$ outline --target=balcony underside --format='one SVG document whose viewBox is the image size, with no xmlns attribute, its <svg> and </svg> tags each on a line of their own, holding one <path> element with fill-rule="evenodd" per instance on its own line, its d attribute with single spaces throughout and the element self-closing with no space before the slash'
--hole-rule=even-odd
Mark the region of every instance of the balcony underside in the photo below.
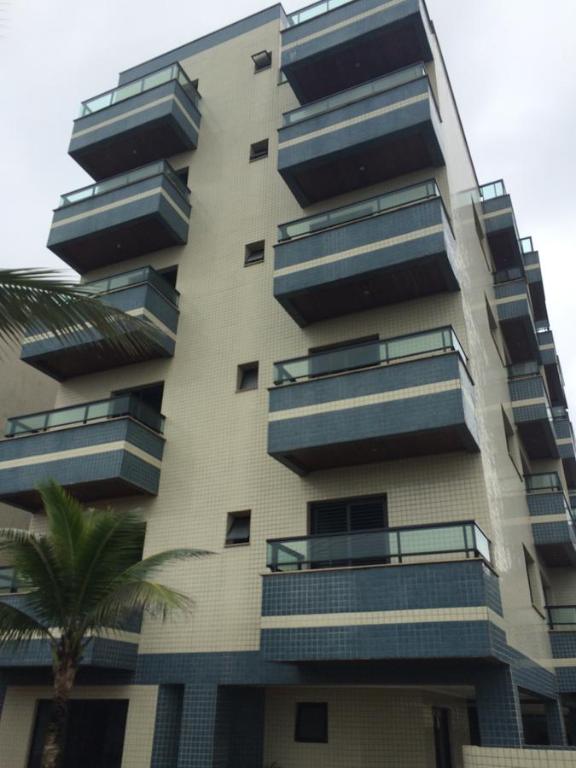
<svg viewBox="0 0 576 768">
<path fill-rule="evenodd" d="M 36 342 L 23 345 L 21 359 L 28 364 L 55 379 L 61 381 L 77 376 L 95 373 L 130 364 L 157 359 L 173 357 L 175 341 L 159 330 L 157 343 L 148 342 L 149 346 L 129 356 L 106 342 L 99 342 L 97 332 L 85 335 L 95 337 L 82 343 L 63 340 L 59 341 L 52 339 L 46 342 Z M 133 337 L 136 342 L 139 337 L 135 333 Z"/>
<path fill-rule="evenodd" d="M 360 17 L 373 6 L 368 2 L 357 2 L 318 17 L 298 26 L 285 29 L 282 34 L 282 69 L 301 103 L 312 101 L 414 63 L 431 59 L 432 55 L 419 5 L 415 0 L 406 0 L 400 3 L 384 5 L 378 13 L 371 12 L 367 18 Z"/>
<path fill-rule="evenodd" d="M 518 233 L 510 196 L 506 195 L 489 200 L 483 203 L 484 220 L 486 231 L 495 265 L 497 270 L 502 270 L 522 266 L 523 262 L 518 239 Z"/>
<path fill-rule="evenodd" d="M 526 451 L 530 459 L 535 460 L 554 458 L 558 458 L 558 451 L 555 436 L 551 424 L 545 416 L 542 418 L 534 421 L 516 422 L 519 433 Z"/>
<path fill-rule="evenodd" d="M 501 329 L 506 343 L 506 347 L 510 356 L 510 360 L 513 364 L 531 360 L 537 360 L 539 353 L 538 343 L 533 321 L 527 309 L 524 314 L 504 320 L 500 320 Z"/>
<path fill-rule="evenodd" d="M 366 219 L 358 221 L 276 246 L 275 263 L 274 295 L 291 316 L 301 325 L 441 292 L 458 290 L 459 286 L 451 260 L 454 242 L 439 198 Z M 362 249 L 362 253 L 347 256 L 347 251 Z M 389 239 L 396 240 L 391 246 Z"/>
<path fill-rule="evenodd" d="M 154 161 L 170 157 L 193 149 L 197 146 L 200 114 L 178 83 L 172 82 L 154 90 L 137 96 L 76 120 L 69 150 L 70 156 L 95 180 L 105 179 Z"/>
<path fill-rule="evenodd" d="M 320 151 L 309 160 L 293 164 L 280 145 L 279 171 L 299 203 L 304 206 L 373 185 L 386 180 L 428 168 L 438 167 L 444 164 L 441 148 L 431 123 L 423 123 L 408 129 L 374 139 L 365 143 L 360 143 L 329 154 L 324 154 Z"/>
<path fill-rule="evenodd" d="M 542 560 L 548 566 L 566 567 L 576 565 L 576 540 L 571 523 L 567 521 L 560 522 L 545 522 L 533 523 L 532 528 L 535 545 Z"/>
<path fill-rule="evenodd" d="M 398 434 L 385 438 L 366 439 L 329 445 L 322 445 L 285 452 L 270 452 L 272 456 L 299 474 L 305 474 L 309 472 L 326 470 L 340 467 L 361 465 L 428 455 L 433 455 L 464 450 L 474 452 L 479 450 L 473 436 L 463 425 L 432 430 L 428 430 L 407 434 Z"/>
</svg>

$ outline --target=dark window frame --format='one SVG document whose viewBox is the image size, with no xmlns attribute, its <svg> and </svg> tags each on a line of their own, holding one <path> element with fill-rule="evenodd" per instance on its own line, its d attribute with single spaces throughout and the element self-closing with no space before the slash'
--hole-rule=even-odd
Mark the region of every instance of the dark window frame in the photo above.
<svg viewBox="0 0 576 768">
<path fill-rule="evenodd" d="M 225 547 L 230 548 L 249 545 L 251 542 L 251 510 L 244 510 L 236 512 L 231 512 L 227 514 L 227 520 L 225 542 Z M 237 540 L 237 541 L 229 539 L 235 521 L 240 519 L 244 520 L 248 519 L 248 537 L 244 540 Z"/>
<path fill-rule="evenodd" d="M 272 67 L 272 51 L 268 50 L 263 50 L 252 54 L 251 58 L 254 64 L 254 73 L 257 73 L 268 70 Z M 258 62 L 259 56 L 264 62 L 263 64 L 259 64 Z"/>
<path fill-rule="evenodd" d="M 269 139 L 267 138 L 256 142 L 251 143 L 250 146 L 249 158 L 250 162 L 255 162 L 267 158 L 269 155 Z"/>
<path fill-rule="evenodd" d="M 257 264 L 263 263 L 265 259 L 265 240 L 260 240 L 245 245 L 244 256 L 244 267 L 248 267 Z"/>
<path fill-rule="evenodd" d="M 294 741 L 301 743 L 328 743 L 328 702 L 296 702 L 295 728 L 294 733 Z M 321 736 L 307 737 L 300 732 L 305 725 L 303 722 L 306 710 L 310 710 L 313 708 L 315 709 L 322 708 L 323 714 L 323 727 Z"/>
</svg>

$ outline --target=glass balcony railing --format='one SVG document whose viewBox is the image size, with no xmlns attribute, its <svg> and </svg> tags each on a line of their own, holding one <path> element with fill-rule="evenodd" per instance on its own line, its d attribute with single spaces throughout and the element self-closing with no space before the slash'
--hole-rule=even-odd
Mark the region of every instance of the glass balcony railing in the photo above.
<svg viewBox="0 0 576 768">
<path fill-rule="evenodd" d="M 6 437 L 12 437 L 37 433 L 70 426 L 76 426 L 96 421 L 130 416 L 156 432 L 163 433 L 164 417 L 140 399 L 133 395 L 119 395 L 108 400 L 96 401 L 89 403 L 49 411 L 14 417 L 7 420 Z"/>
<path fill-rule="evenodd" d="M 538 375 L 540 375 L 540 367 L 538 362 L 534 361 L 529 361 L 508 365 L 508 375 L 509 379 L 514 379 Z"/>
<path fill-rule="evenodd" d="M 144 180 L 159 175 L 163 175 L 167 177 L 185 199 L 189 199 L 190 191 L 167 162 L 162 160 L 110 178 L 100 182 L 84 187 L 61 196 L 59 208 L 65 207 Z"/>
<path fill-rule="evenodd" d="M 314 3 L 298 11 L 287 16 L 288 22 L 290 26 L 295 26 L 309 20 L 326 13 L 339 7 L 347 4 L 353 0 L 321 0 L 321 2 Z"/>
<path fill-rule="evenodd" d="M 385 92 L 427 76 L 427 72 L 423 63 L 418 63 L 362 84 L 331 95 L 290 111 L 283 114 L 283 126 L 287 127 L 306 120 L 348 105 L 352 103 L 377 94 Z"/>
<path fill-rule="evenodd" d="M 565 419 L 565 420 L 569 419 L 569 414 L 568 409 L 564 406 L 552 406 L 552 414 L 554 419 Z"/>
<path fill-rule="evenodd" d="M 374 216 L 432 198 L 440 197 L 440 192 L 434 179 L 390 192 L 356 203 L 281 225 L 278 229 L 278 238 L 280 242 L 310 235 L 334 227 Z"/>
<path fill-rule="evenodd" d="M 520 238 L 519 242 L 522 254 L 533 253 L 535 249 L 534 249 L 532 237 Z"/>
<path fill-rule="evenodd" d="M 567 605 L 565 606 L 547 606 L 547 610 L 550 629 L 557 629 L 569 627 L 576 629 L 576 605 Z"/>
<path fill-rule="evenodd" d="M 80 117 L 96 113 L 104 109 L 174 80 L 179 82 L 193 103 L 197 106 L 200 98 L 196 89 L 179 64 L 176 63 L 162 69 L 86 100 L 81 105 Z"/>
<path fill-rule="evenodd" d="M 497 284 L 514 281 L 514 280 L 525 279 L 525 272 L 523 267 L 514 267 L 512 268 L 506 269 L 495 272 L 493 274 L 494 283 Z"/>
<path fill-rule="evenodd" d="M 525 476 L 525 481 L 527 492 L 537 492 L 541 491 L 554 492 L 559 492 L 563 490 L 559 475 L 555 472 L 548 473 L 542 473 L 529 475 Z"/>
<path fill-rule="evenodd" d="M 480 557 L 491 563 L 491 542 L 474 522 L 464 522 L 441 525 L 415 526 L 399 528 L 390 528 L 341 534 L 335 534 L 271 540 L 267 541 L 267 566 L 272 572 L 309 570 L 327 568 L 397 563 L 435 556 L 452 556 L 459 555 L 465 558 Z"/>
<path fill-rule="evenodd" d="M 447 327 L 426 332 L 405 336 L 383 341 L 374 341 L 337 348 L 332 351 L 319 352 L 309 356 L 276 363 L 274 367 L 274 384 L 279 385 L 367 367 L 380 366 L 403 359 L 425 355 L 455 351 L 459 353 L 465 362 L 466 356 L 455 333 L 452 328 Z"/>
<path fill-rule="evenodd" d="M 14 569 L 11 567 L 0 567 L 0 595 L 4 595 L 14 593 L 18 591 L 18 586 L 15 578 Z"/>
<path fill-rule="evenodd" d="M 95 281 L 91 281 L 80 285 L 79 288 L 92 294 L 103 295 L 142 284 L 149 284 L 153 286 L 166 298 L 177 307 L 179 300 L 179 292 L 168 283 L 157 271 L 150 267 L 145 267 L 138 269 L 129 271 L 124 273 L 116 274 L 110 277 Z"/>
<path fill-rule="evenodd" d="M 481 200 L 485 202 L 492 199 L 506 195 L 506 188 L 503 180 L 499 180 L 494 182 L 480 186 L 479 190 Z"/>
</svg>

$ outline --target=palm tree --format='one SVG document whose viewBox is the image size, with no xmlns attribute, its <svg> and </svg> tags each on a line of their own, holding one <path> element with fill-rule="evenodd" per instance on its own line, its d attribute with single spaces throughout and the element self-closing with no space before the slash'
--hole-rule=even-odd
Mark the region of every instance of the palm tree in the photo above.
<svg viewBox="0 0 576 768">
<path fill-rule="evenodd" d="M 189 611 L 190 601 L 188 597 L 153 580 L 156 575 L 169 564 L 210 554 L 204 551 L 184 548 L 161 552 L 143 559 L 144 523 L 137 514 L 85 508 L 53 480 L 39 488 L 47 520 L 46 534 L 37 534 L 19 529 L 0 529 L 0 554 L 6 556 L 22 594 L 6 597 L 0 603 L 0 645 L 7 645 L 16 652 L 32 641 L 43 640 L 50 646 L 52 656 L 53 690 L 51 714 L 44 745 L 42 768 L 57 768 L 61 764 L 64 738 L 68 716 L 68 705 L 84 650 L 92 638 L 120 630 L 132 617 L 146 613 L 164 620 L 175 611 Z"/>
<path fill-rule="evenodd" d="M 29 269 L 0 269 L 0 342 L 13 346 L 19 344 L 23 335 L 31 329 L 52 334 L 58 338 L 66 336 L 81 341 L 86 339 L 85 333 L 87 328 L 94 328 L 102 338 L 93 344 L 106 344 L 133 360 L 157 342 L 157 334 L 153 324 L 129 315 L 100 301 L 94 294 L 80 284 L 67 279 L 61 272 L 47 269 L 33 268 Z"/>
</svg>

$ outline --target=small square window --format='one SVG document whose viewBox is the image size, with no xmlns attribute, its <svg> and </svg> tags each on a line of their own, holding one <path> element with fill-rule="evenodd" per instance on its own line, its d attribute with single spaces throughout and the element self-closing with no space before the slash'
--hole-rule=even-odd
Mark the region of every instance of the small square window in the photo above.
<svg viewBox="0 0 576 768">
<path fill-rule="evenodd" d="M 251 144 L 250 149 L 250 162 L 265 158 L 268 156 L 268 147 L 269 143 L 267 139 Z"/>
<path fill-rule="evenodd" d="M 231 546 L 243 544 L 248 544 L 250 540 L 250 510 L 228 514 L 226 538 L 225 542 L 226 546 Z"/>
<path fill-rule="evenodd" d="M 243 364 L 238 366 L 237 379 L 237 391 L 241 391 L 254 390 L 258 388 L 258 362 L 254 362 Z"/>
<path fill-rule="evenodd" d="M 245 252 L 244 265 L 249 266 L 253 264 L 264 262 L 265 250 L 265 241 L 257 241 L 259 242 L 252 243 L 245 246 Z"/>
<path fill-rule="evenodd" d="M 267 69 L 271 67 L 272 59 L 272 55 L 271 51 L 264 50 L 259 52 L 252 55 L 252 59 L 254 63 L 254 71 L 257 72 Z"/>
<path fill-rule="evenodd" d="M 295 741 L 299 742 L 318 743 L 328 743 L 328 707 L 327 703 L 307 703 L 297 703 L 296 716 L 295 737 Z"/>
</svg>

